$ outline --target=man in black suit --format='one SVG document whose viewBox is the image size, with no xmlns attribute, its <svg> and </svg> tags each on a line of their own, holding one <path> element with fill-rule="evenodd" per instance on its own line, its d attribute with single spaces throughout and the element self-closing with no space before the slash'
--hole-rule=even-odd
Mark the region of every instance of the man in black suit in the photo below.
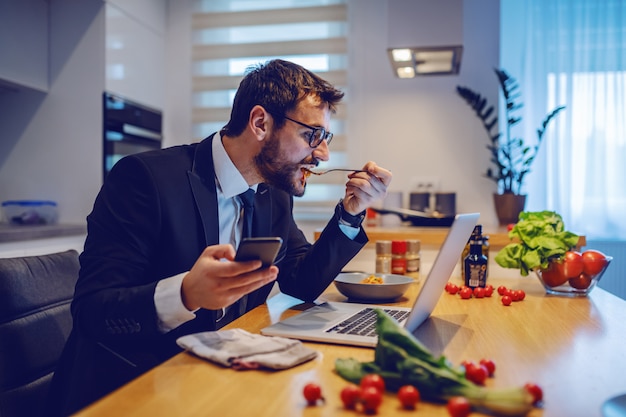
<svg viewBox="0 0 626 417">
<path fill-rule="evenodd" d="M 360 225 L 367 207 L 385 196 L 392 174 L 370 161 L 363 166 L 364 171 L 348 175 L 345 194 L 317 242 L 311 246 L 298 228 L 292 216 L 293 196 L 303 196 L 307 177 L 306 170 L 329 158 L 329 119 L 344 94 L 327 82 L 302 67 L 286 61 L 274 60 L 250 70 L 243 79 L 234 100 L 230 121 L 221 131 L 198 143 L 132 155 L 120 160 L 109 173 L 88 217 L 88 236 L 80 258 L 81 268 L 72 308 L 74 327 L 54 378 L 49 409 L 52 415 L 67 415 L 87 405 L 179 352 L 175 339 L 187 334 L 218 329 L 243 313 L 265 302 L 275 280 L 282 291 L 305 301 L 313 301 L 323 292 L 345 265 L 368 241 Z M 284 240 L 274 266 L 260 270 L 260 261 L 234 262 L 235 248 L 241 240 L 241 202 L 238 195 L 249 189 L 255 190 L 252 236 L 279 236 Z"/>
</svg>

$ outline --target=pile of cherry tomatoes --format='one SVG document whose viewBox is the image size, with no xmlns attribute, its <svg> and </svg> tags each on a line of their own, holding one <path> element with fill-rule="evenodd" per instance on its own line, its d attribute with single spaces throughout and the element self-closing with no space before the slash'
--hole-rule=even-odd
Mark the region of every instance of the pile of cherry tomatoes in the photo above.
<svg viewBox="0 0 626 417">
<path fill-rule="evenodd" d="M 445 291 L 449 294 L 454 295 L 459 294 L 461 299 L 481 298 L 490 297 L 493 295 L 494 289 L 492 285 L 488 284 L 484 287 L 477 287 L 473 288 L 463 285 L 464 286 L 459 286 L 451 282 L 446 283 Z M 520 289 L 510 289 L 505 286 L 499 286 L 497 290 L 498 293 L 501 297 L 501 301 L 503 305 L 508 306 L 515 301 L 522 301 L 526 295 L 524 291 Z"/>
<path fill-rule="evenodd" d="M 352 410 L 361 411 L 367 414 L 376 414 L 378 409 L 382 403 L 385 390 L 385 383 L 383 378 L 377 374 L 367 374 L 361 380 L 359 385 L 351 384 L 346 385 L 340 392 L 340 397 L 343 404 L 344 408 Z M 405 385 L 399 389 L 397 396 L 403 408 L 408 409 L 414 409 L 420 400 L 420 395 L 418 389 L 411 385 Z M 314 405 L 324 400 L 322 395 L 320 386 L 315 383 L 307 383 L 303 390 L 303 394 L 309 405 Z"/>
<path fill-rule="evenodd" d="M 379 374 L 366 374 L 361 380 L 359 385 L 350 383 L 343 388 L 340 393 L 340 398 L 345 409 L 358 411 L 368 414 L 376 414 L 382 402 L 385 391 L 385 381 Z M 479 385 L 484 385 L 487 378 L 494 377 L 496 366 L 492 359 L 482 359 L 478 362 L 466 361 L 462 363 L 465 370 L 465 375 L 467 379 Z M 420 392 L 415 386 L 406 384 L 399 389 L 396 396 L 402 408 L 408 410 L 415 410 L 421 399 Z M 446 405 L 447 410 L 451 417 L 468 417 L 471 412 L 471 405 L 468 399 L 462 396 L 456 396 L 449 399 Z M 309 405 L 314 406 L 325 401 L 319 384 L 311 382 L 304 385 L 303 395 Z M 523 387 L 532 395 L 534 404 L 539 404 L 543 399 L 543 392 L 540 386 L 533 383 L 528 383 Z"/>
</svg>

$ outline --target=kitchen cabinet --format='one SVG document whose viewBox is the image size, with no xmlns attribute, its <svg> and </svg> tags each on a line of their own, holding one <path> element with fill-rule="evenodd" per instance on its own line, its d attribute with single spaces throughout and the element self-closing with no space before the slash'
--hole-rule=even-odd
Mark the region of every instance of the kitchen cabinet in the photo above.
<svg viewBox="0 0 626 417">
<path fill-rule="evenodd" d="M 22 0 L 18 1 L 0 1 L 0 91 L 5 90 L 13 91 L 26 88 L 44 92 L 48 90 L 49 55 L 48 48 L 49 18 L 49 2 L 42 0 Z"/>
</svg>

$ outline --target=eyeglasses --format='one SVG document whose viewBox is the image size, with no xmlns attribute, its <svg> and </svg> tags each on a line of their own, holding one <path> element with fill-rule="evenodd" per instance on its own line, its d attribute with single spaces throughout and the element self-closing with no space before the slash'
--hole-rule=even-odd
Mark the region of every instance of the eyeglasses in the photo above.
<svg viewBox="0 0 626 417">
<path fill-rule="evenodd" d="M 310 131 L 308 138 L 309 145 L 312 149 L 318 147 L 324 139 L 326 141 L 327 145 L 331 143 L 333 137 L 333 133 L 327 132 L 325 128 L 321 127 L 314 127 L 298 121 L 283 115 L 284 118 L 295 123 L 312 130 Z"/>
</svg>

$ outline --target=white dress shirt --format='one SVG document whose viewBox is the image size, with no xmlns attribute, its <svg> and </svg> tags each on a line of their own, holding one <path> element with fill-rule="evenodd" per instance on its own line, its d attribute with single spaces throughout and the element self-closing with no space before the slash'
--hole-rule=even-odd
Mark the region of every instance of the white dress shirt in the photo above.
<svg viewBox="0 0 626 417">
<path fill-rule="evenodd" d="M 235 166 L 224 149 L 220 132 L 216 133 L 212 142 L 213 160 L 216 177 L 216 186 L 218 205 L 219 231 L 219 244 L 225 244 L 229 243 L 236 248 L 241 238 L 242 231 L 241 216 L 241 204 L 237 196 L 250 188 L 256 189 L 257 185 L 250 187 Z M 190 311 L 184 306 L 181 295 L 182 281 L 188 271 L 162 280 L 156 286 L 154 297 L 155 305 L 161 331 L 165 333 L 195 318 L 195 311 Z"/>
</svg>

